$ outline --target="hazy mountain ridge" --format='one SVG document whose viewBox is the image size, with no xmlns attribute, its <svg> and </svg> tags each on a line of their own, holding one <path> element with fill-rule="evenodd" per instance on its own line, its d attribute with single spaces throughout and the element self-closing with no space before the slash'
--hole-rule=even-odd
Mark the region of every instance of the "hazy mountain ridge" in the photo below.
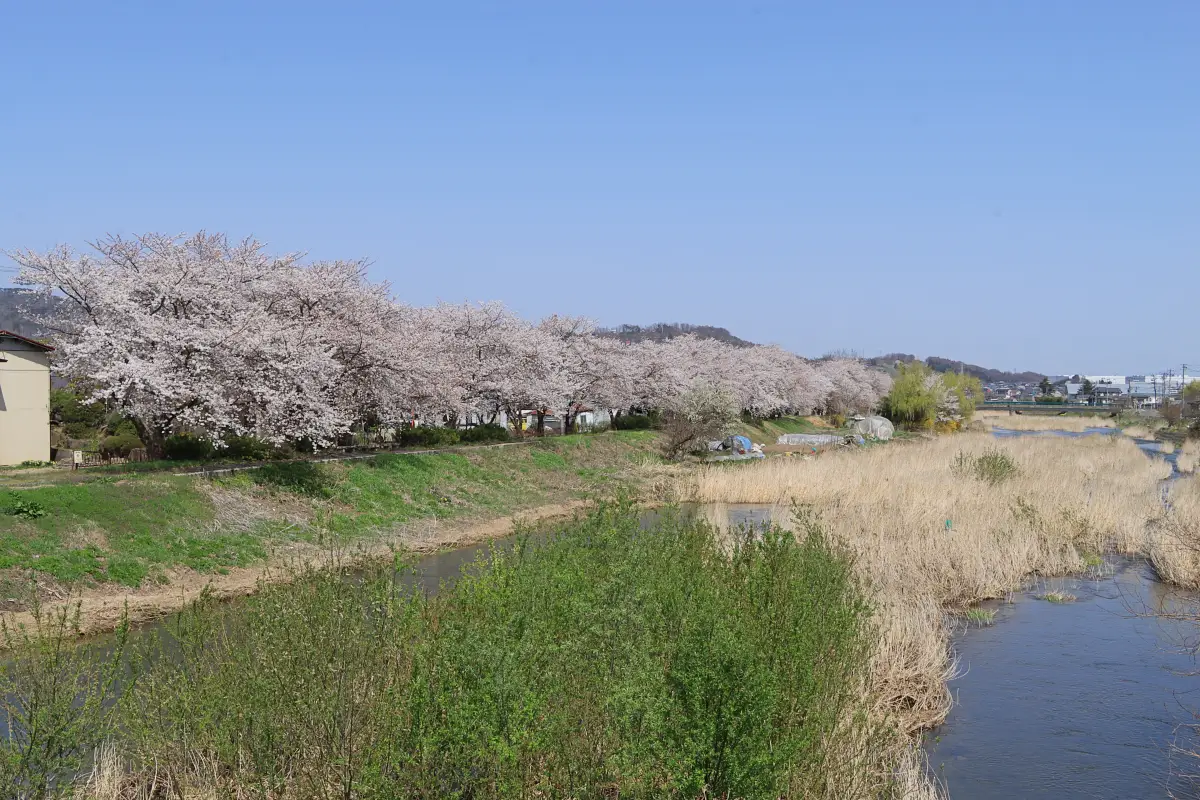
<svg viewBox="0 0 1200 800">
<path fill-rule="evenodd" d="M 733 335 L 728 329 L 721 327 L 674 322 L 676 323 L 657 323 L 645 326 L 633 325 L 628 324 L 598 329 L 597 335 L 618 339 L 628 342 L 655 341 L 664 341 L 683 335 L 691 334 L 703 339 L 715 339 L 739 347 L 751 347 L 754 343 Z"/>
<path fill-rule="evenodd" d="M 24 336 L 37 339 L 45 338 L 49 334 L 31 319 L 31 315 L 52 314 L 61 299 L 49 297 L 27 290 L 16 288 L 0 288 L 0 330 L 4 330 Z"/>
<path fill-rule="evenodd" d="M 1013 372 L 988 368 L 942 357 L 932 356 L 923 360 L 929 367 L 938 372 L 961 372 L 978 378 L 984 383 L 1002 382 L 1017 383 L 1036 383 L 1045 376 L 1041 373 L 1031 371 Z M 897 361 L 909 362 L 922 360 L 911 354 L 901 353 L 892 353 L 869 359 L 868 362 L 878 366 L 890 367 Z"/>
</svg>

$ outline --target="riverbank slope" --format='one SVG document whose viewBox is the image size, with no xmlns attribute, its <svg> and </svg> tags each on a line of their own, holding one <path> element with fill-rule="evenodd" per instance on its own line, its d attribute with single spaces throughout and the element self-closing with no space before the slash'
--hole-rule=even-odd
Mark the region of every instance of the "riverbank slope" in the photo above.
<svg viewBox="0 0 1200 800">
<path fill-rule="evenodd" d="M 438 454 L 384 454 L 361 460 L 324 463 L 291 462 L 209 478 L 160 473 L 102 474 L 81 482 L 10 491 L 0 502 L 9 513 L 0 514 L 0 610 L 9 621 L 21 621 L 33 604 L 83 603 L 83 626 L 87 632 L 112 628 L 126 602 L 135 621 L 180 609 L 206 589 L 217 596 L 239 596 L 297 566 L 382 558 L 396 551 L 422 552 L 505 535 L 518 520 L 537 521 L 571 513 L 592 497 L 651 490 L 658 460 L 653 432 L 627 431 L 544 439 L 519 446 L 469 448 Z"/>
</svg>

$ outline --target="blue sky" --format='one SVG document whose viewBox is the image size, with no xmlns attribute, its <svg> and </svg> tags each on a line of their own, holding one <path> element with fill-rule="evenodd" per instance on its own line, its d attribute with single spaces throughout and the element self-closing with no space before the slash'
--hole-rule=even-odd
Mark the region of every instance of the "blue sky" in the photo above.
<svg viewBox="0 0 1200 800">
<path fill-rule="evenodd" d="M 1104 372 L 1162 370 L 1199 357 L 1200 269 L 1200 2 L 1032 2 L 512 2 L 501 3 L 9 3 L 0 15 L 0 248 L 80 244 L 109 232 L 221 230 L 320 257 L 368 257 L 401 298 L 414 302 L 500 299 L 530 317 L 557 311 L 589 315 L 606 324 L 668 320 L 724 325 L 743 337 L 817 355 L 832 349 L 941 355 L 1001 368 Z"/>
</svg>

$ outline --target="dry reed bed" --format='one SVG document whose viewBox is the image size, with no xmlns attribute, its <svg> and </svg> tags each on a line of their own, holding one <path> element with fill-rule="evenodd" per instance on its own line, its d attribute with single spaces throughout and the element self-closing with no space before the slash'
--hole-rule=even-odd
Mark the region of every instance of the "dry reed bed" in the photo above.
<svg viewBox="0 0 1200 800">
<path fill-rule="evenodd" d="M 1148 553 L 1152 564 L 1162 580 L 1191 589 L 1200 589 L 1200 475 L 1191 474 L 1181 478 L 1172 484 L 1166 514 L 1152 526 L 1149 538 Z M 1187 455 L 1194 467 L 1195 452 L 1187 453 L 1190 441 L 1178 458 L 1182 462 Z"/>
<path fill-rule="evenodd" d="M 989 427 L 1014 430 L 1033 431 L 1063 430 L 1075 432 L 1081 432 L 1089 428 L 1116 427 L 1115 421 L 1109 417 L 1093 417 L 1021 414 L 1011 414 L 995 411 L 982 411 L 975 417 Z"/>
<path fill-rule="evenodd" d="M 1185 473 L 1194 473 L 1199 462 L 1200 464 L 1200 440 L 1193 439 L 1189 439 L 1181 446 L 1177 458 L 1176 465 L 1180 472 Z"/>
<path fill-rule="evenodd" d="M 805 517 L 816 520 L 851 551 L 878 608 L 879 644 L 872 666 L 868 695 L 876 714 L 906 735 L 942 722 L 952 705 L 946 682 L 954 672 L 946 610 L 959 611 L 982 599 L 999 597 L 1020 586 L 1032 575 L 1062 575 L 1084 570 L 1086 554 L 1106 551 L 1145 552 L 1148 521 L 1162 516 L 1159 482 L 1170 474 L 1169 464 L 1147 458 L 1131 440 L 1119 437 L 996 439 L 988 434 L 963 434 L 910 445 L 837 453 L 807 461 L 775 459 L 738 468 L 711 467 L 694 474 L 687 492 L 694 501 L 776 505 L 775 521 L 803 525 Z M 1016 462 L 1017 473 L 995 484 L 954 466 L 989 452 L 1005 454 Z M 918 776 L 908 775 L 906 797 L 935 797 L 938 791 Z M 906 736 L 900 736 L 892 753 L 902 752 Z"/>
</svg>

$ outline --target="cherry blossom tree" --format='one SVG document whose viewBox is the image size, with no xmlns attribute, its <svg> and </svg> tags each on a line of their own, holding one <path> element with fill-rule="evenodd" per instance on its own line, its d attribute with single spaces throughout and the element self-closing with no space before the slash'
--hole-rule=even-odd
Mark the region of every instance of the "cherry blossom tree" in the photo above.
<svg viewBox="0 0 1200 800">
<path fill-rule="evenodd" d="M 9 254 L 20 267 L 17 283 L 64 295 L 66 301 L 48 325 L 56 326 L 60 347 L 57 369 L 67 377 L 86 378 L 95 389 L 94 399 L 110 399 L 133 420 L 150 453 L 160 455 L 165 437 L 175 430 L 197 428 L 219 438 L 227 433 L 255 434 L 275 443 L 300 437 L 327 444 L 353 420 L 355 402 L 370 402 L 367 389 L 386 368 L 387 355 L 371 343 L 367 332 L 388 326 L 386 287 L 369 287 L 363 262 L 334 262 L 305 267 L 296 253 L 272 256 L 253 238 L 234 243 L 222 236 L 201 233 L 188 237 L 151 234 L 131 239 L 112 237 L 96 242 L 89 253 L 77 254 L 64 246 L 45 253 L 23 251 Z"/>
<path fill-rule="evenodd" d="M 167 435 L 182 430 L 202 432 L 219 442 L 228 434 L 252 434 L 273 442 L 302 438 L 326 445 L 355 425 L 495 421 L 503 410 L 513 420 L 532 409 L 542 433 L 547 414 L 560 414 L 568 431 L 586 403 L 613 413 L 658 409 L 682 419 L 697 397 L 715 397 L 757 417 L 794 413 L 866 411 L 887 393 L 891 380 L 855 359 L 837 358 L 813 362 L 775 346 L 740 347 L 690 334 L 659 342 L 628 343 L 596 335 L 594 323 L 583 317 L 553 315 L 533 324 L 497 302 L 410 307 L 394 299 L 388 284 L 369 281 L 365 261 L 304 262 L 300 254 L 268 255 L 262 243 L 203 233 L 190 236 L 109 237 L 81 254 L 63 246 L 45 253 L 23 251 L 9 254 L 20 266 L 18 283 L 65 297 L 54 318 L 40 321 L 58 331 L 58 372 L 95 389 L 93 399 L 108 399 L 133 420 L 150 452 L 160 454 Z"/>
</svg>

